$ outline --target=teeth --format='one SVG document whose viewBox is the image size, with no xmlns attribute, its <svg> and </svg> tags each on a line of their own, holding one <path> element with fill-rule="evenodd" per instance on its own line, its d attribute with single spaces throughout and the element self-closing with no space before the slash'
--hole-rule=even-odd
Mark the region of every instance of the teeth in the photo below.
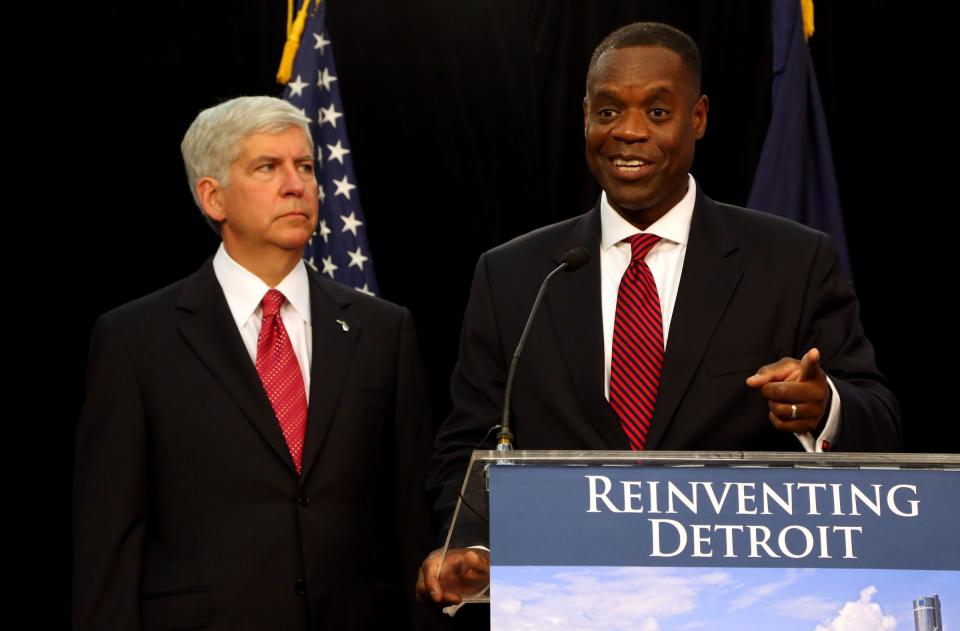
<svg viewBox="0 0 960 631">
<path fill-rule="evenodd" d="M 613 160 L 615 166 L 619 168 L 633 170 L 639 169 L 639 168 L 647 163 L 641 160 L 637 159 L 632 159 L 628 160 L 617 158 Z"/>
</svg>

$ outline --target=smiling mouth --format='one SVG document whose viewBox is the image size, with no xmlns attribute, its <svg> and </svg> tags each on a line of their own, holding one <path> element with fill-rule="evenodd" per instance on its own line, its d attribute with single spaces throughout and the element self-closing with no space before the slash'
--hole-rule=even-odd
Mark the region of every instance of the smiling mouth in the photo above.
<svg viewBox="0 0 960 631">
<path fill-rule="evenodd" d="M 619 170 L 626 173 L 633 172 L 638 172 L 644 166 L 650 164 L 649 162 L 636 158 L 631 158 L 627 159 L 623 158 L 612 158 L 613 165 Z"/>
</svg>

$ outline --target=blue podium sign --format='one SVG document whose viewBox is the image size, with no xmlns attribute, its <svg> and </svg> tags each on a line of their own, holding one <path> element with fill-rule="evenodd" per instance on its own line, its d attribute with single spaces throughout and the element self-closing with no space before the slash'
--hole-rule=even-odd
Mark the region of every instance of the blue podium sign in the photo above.
<svg viewBox="0 0 960 631">
<path fill-rule="evenodd" d="M 491 547 L 496 565 L 568 565 L 885 568 L 960 570 L 960 545 L 957 540 L 960 499 L 960 471 L 690 467 L 579 467 L 495 466 L 490 469 Z"/>
<path fill-rule="evenodd" d="M 517 629 L 637 629 L 644 631 L 691 629 L 806 631 L 876 630 L 881 631 L 960 629 L 960 544 L 957 539 L 960 502 L 960 469 L 892 469 L 765 466 L 563 466 L 547 464 L 490 465 L 489 472 L 491 575 L 491 628 L 498 631 Z"/>
</svg>

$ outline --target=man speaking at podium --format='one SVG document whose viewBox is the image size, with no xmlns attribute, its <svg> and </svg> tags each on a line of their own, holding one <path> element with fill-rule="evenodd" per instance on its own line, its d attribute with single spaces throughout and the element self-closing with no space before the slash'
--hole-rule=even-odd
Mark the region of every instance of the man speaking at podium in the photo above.
<svg viewBox="0 0 960 631">
<path fill-rule="evenodd" d="M 829 236 L 775 216 L 715 202 L 707 197 L 690 174 L 696 142 L 707 130 L 708 99 L 700 90 L 700 55 L 695 43 L 684 33 L 660 23 L 635 23 L 613 32 L 596 48 L 590 62 L 583 105 L 587 164 L 603 190 L 598 205 L 584 215 L 534 231 L 483 254 L 477 265 L 463 326 L 459 360 L 452 378 L 453 411 L 437 434 L 433 485 L 442 519 L 451 515 L 470 453 L 500 418 L 508 367 L 541 282 L 569 250 L 582 246 L 590 253 L 587 265 L 553 279 L 531 329 L 513 384 L 512 427 L 517 449 L 822 451 L 899 451 L 898 404 L 875 365 L 873 350 L 860 325 L 857 299 L 839 269 Z M 425 559 L 417 589 L 421 599 L 438 604 L 457 603 L 475 579 L 484 580 L 488 561 L 483 550 L 450 550 L 438 581 L 439 550 Z"/>
<path fill-rule="evenodd" d="M 408 310 L 337 284 L 308 270 L 301 257 L 318 219 L 318 188 L 307 118 L 288 103 L 272 97 L 239 97 L 201 112 L 184 136 L 182 151 L 194 199 L 223 240 L 218 252 L 190 277 L 102 316 L 93 333 L 86 403 L 77 429 L 74 510 L 74 629 L 409 629 L 411 615 L 424 615 L 412 597 L 417 567 L 429 548 L 429 518 L 423 495 L 424 470 L 429 448 L 429 418 L 415 333 Z"/>
</svg>

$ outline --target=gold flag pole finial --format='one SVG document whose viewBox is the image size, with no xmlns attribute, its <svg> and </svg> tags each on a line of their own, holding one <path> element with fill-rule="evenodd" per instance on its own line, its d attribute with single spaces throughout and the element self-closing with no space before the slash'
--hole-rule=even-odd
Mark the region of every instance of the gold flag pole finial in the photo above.
<svg viewBox="0 0 960 631">
<path fill-rule="evenodd" d="M 805 40 L 809 41 L 810 37 L 814 34 L 814 4 L 813 0 L 801 0 L 801 8 L 803 27 L 803 31 Z"/>
<path fill-rule="evenodd" d="M 295 18 L 293 18 L 294 0 L 288 0 L 287 36 L 279 68 L 276 77 L 277 84 L 287 84 L 290 80 L 296 54 L 298 50 L 308 14 L 310 0 L 304 0 L 302 5 Z M 319 5 L 320 0 L 316 0 L 315 5 Z"/>
</svg>

